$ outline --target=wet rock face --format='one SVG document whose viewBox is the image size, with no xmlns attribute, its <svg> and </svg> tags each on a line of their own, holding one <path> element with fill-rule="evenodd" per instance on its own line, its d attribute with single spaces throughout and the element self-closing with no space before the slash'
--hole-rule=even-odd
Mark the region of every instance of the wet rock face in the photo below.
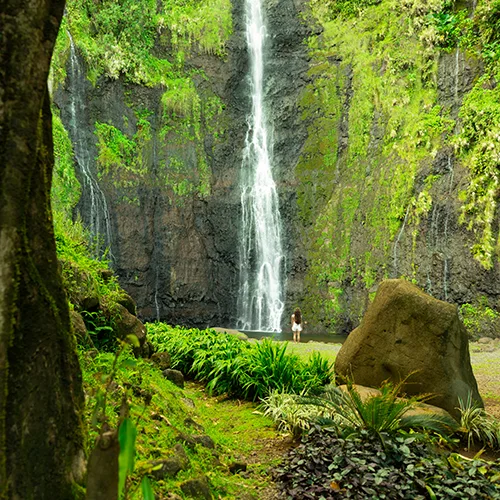
<svg viewBox="0 0 500 500">
<path fill-rule="evenodd" d="M 483 405 L 471 367 L 467 333 L 458 315 L 456 306 L 436 299 L 426 294 L 409 282 L 402 280 L 385 280 L 380 286 L 373 303 L 368 309 L 359 327 L 350 334 L 336 358 L 335 371 L 338 377 L 345 379 L 351 378 L 357 384 L 378 388 L 386 379 L 396 384 L 404 380 L 403 392 L 410 395 L 433 394 L 428 403 L 444 409 L 456 418 L 460 416 L 458 409 L 460 397 L 465 402 L 470 392 L 473 401 L 479 405 Z"/>
<path fill-rule="evenodd" d="M 162 126 L 161 89 L 144 87 L 101 77 L 94 88 L 86 78 L 86 69 L 80 54 L 76 54 L 82 66 L 78 82 L 67 81 L 55 94 L 55 102 L 61 111 L 61 117 L 73 141 L 81 140 L 88 155 L 90 168 L 107 202 L 112 264 L 120 283 L 136 302 L 138 316 L 143 320 L 164 320 L 174 324 L 202 327 L 215 324 L 232 328 L 236 323 L 236 304 L 239 272 L 238 251 L 240 216 L 240 196 L 238 184 L 245 135 L 247 130 L 246 116 L 251 104 L 248 89 L 248 57 L 245 37 L 244 0 L 233 3 L 233 34 L 228 44 L 227 60 L 204 54 L 190 54 L 187 63 L 190 67 L 202 70 L 208 78 L 195 81 L 199 93 L 207 92 L 219 96 L 225 107 L 225 131 L 223 137 L 216 139 L 208 132 L 203 138 L 203 148 L 211 173 L 210 195 L 202 197 L 197 193 L 186 194 L 180 199 L 167 187 L 157 181 L 159 170 L 165 169 L 171 156 L 181 153 L 188 171 L 196 171 L 198 153 L 193 142 L 178 144 L 159 133 Z M 269 97 L 269 119 L 273 127 L 273 163 L 279 190 L 285 242 L 296 232 L 292 173 L 306 135 L 305 125 L 301 124 L 297 101 L 306 81 L 307 49 L 303 42 L 307 33 L 299 17 L 302 0 L 265 0 L 264 5 L 269 25 L 269 64 L 266 70 L 266 93 Z M 136 179 L 130 188 L 117 187 L 112 177 L 98 176 L 96 122 L 113 125 L 130 138 L 137 132 L 137 118 L 133 111 L 140 108 L 152 111 L 150 118 L 152 139 L 143 152 L 143 162 L 147 172 L 144 178 Z M 89 226 L 92 198 L 79 165 L 76 170 L 84 190 L 76 211 Z M 70 128 L 73 92 L 80 93 L 85 104 L 84 112 L 78 114 L 76 127 Z M 286 244 L 288 268 L 294 267 L 297 260 L 296 245 Z M 71 79 L 78 76 L 68 71 Z M 76 138 L 74 130 L 81 131 Z M 125 198 L 134 198 L 133 204 Z"/>
</svg>

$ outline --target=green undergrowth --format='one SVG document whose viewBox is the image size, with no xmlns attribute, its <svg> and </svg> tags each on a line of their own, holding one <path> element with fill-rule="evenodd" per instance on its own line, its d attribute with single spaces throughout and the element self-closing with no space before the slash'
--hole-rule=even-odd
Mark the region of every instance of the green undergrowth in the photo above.
<svg viewBox="0 0 500 500">
<path fill-rule="evenodd" d="M 126 1 L 105 0 L 97 4 L 91 0 L 70 0 L 66 6 L 66 14 L 60 36 L 68 40 L 68 31 L 87 62 L 89 79 L 95 83 L 100 74 L 114 79 L 122 75 L 129 81 L 146 86 L 164 85 L 168 88 L 174 79 L 181 76 L 185 59 L 192 53 L 200 52 L 224 57 L 226 53 L 226 43 L 232 31 L 231 6 L 229 0 L 187 0 L 164 0 L 160 2 L 154 0 Z M 61 43 L 56 48 L 56 57 L 60 57 L 58 48 L 68 50 L 69 42 Z"/>
<path fill-rule="evenodd" d="M 490 307 L 486 296 L 481 296 L 473 303 L 467 303 L 460 306 L 459 311 L 463 322 L 469 334 L 470 340 L 476 340 L 481 337 L 500 338 L 499 328 L 500 326 L 500 313 Z"/>
<path fill-rule="evenodd" d="M 129 417 L 137 429 L 135 467 L 131 477 L 132 483 L 138 484 L 144 475 L 149 476 L 157 498 L 161 498 L 169 493 L 175 493 L 182 498 L 186 498 L 179 487 L 182 482 L 203 475 L 207 476 L 212 494 L 217 498 L 237 499 L 243 490 L 257 498 L 261 498 L 260 492 L 270 486 L 269 468 L 277 464 L 278 456 L 267 448 L 274 440 L 281 441 L 273 427 L 272 421 L 255 411 L 255 405 L 248 402 L 210 397 L 200 385 L 190 383 L 182 390 L 165 378 L 157 367 L 147 360 L 137 359 L 126 349 L 119 358 L 113 383 L 108 386 L 109 378 L 115 358 L 114 354 L 91 351 L 80 351 L 80 357 L 87 401 L 86 416 L 91 430 L 88 442 L 89 450 L 92 446 L 97 435 L 95 428 L 96 405 L 102 407 L 102 400 L 107 385 L 106 417 L 111 428 L 119 424 L 119 415 L 125 398 L 130 408 Z M 156 479 L 152 470 L 156 461 L 172 457 L 174 445 L 182 442 L 189 461 L 189 466 L 174 477 L 160 480 Z M 199 444 L 190 447 L 183 441 L 183 437 L 202 434 L 209 436 L 215 444 L 215 449 L 206 448 Z M 246 474 L 231 474 L 227 468 L 234 462 L 243 462 L 247 464 Z M 130 498 L 141 498 L 138 494 Z"/>
<path fill-rule="evenodd" d="M 331 365 L 316 352 L 305 362 L 295 355 L 287 352 L 288 343 L 280 343 L 267 339 L 254 343 L 245 342 L 225 333 L 218 333 L 212 330 L 202 330 L 173 327 L 161 323 L 147 324 L 149 338 L 159 352 L 165 351 L 170 354 L 173 366 L 192 378 L 206 383 L 209 390 L 215 394 L 224 394 L 245 399 L 255 400 L 265 397 L 273 390 L 295 393 L 314 393 L 331 380 Z"/>
<path fill-rule="evenodd" d="M 162 189 L 174 203 L 182 204 L 186 195 L 210 195 L 211 173 L 204 140 L 210 134 L 216 143 L 224 133 L 226 120 L 222 101 L 207 84 L 209 78 L 199 63 L 194 64 L 189 60 L 200 55 L 206 58 L 226 58 L 226 42 L 232 32 L 231 2 L 227 0 L 164 0 L 160 2 L 153 0 L 127 1 L 105 0 L 97 4 L 91 0 L 72 0 L 68 2 L 56 45 L 51 70 L 52 87 L 56 89 L 65 82 L 72 41 L 78 57 L 83 59 L 88 79 L 95 87 L 100 81 L 121 79 L 125 84 L 125 106 L 131 110 L 121 123 L 95 122 L 95 131 L 98 150 L 97 164 L 101 180 L 116 189 L 116 198 L 121 202 L 137 205 L 141 202 L 141 192 L 155 188 Z M 144 109 L 142 98 L 136 99 L 133 89 L 139 86 L 157 88 L 159 97 L 153 111 Z M 156 122 L 152 128 L 152 114 Z"/>
<path fill-rule="evenodd" d="M 99 239 L 92 237 L 80 220 L 73 220 L 73 210 L 78 202 L 81 194 L 81 188 L 74 170 L 72 145 L 57 111 L 53 109 L 53 130 L 55 163 L 51 195 L 51 202 L 53 209 L 54 230 L 57 254 L 64 286 L 71 310 L 81 313 L 89 333 L 85 338 L 78 337 L 78 341 L 91 345 L 95 342 L 99 347 L 115 348 L 115 335 L 113 331 L 113 324 L 118 315 L 118 304 L 129 299 L 111 271 L 106 249 L 102 253 L 102 245 Z"/>
</svg>

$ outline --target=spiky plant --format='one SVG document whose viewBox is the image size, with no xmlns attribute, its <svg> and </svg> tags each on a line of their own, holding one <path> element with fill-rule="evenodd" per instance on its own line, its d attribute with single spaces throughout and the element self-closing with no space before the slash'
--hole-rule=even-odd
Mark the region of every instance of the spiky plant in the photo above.
<svg viewBox="0 0 500 500">
<path fill-rule="evenodd" d="M 500 449 L 500 421 L 490 415 L 477 405 L 472 398 L 470 392 L 466 400 L 459 398 L 459 410 L 461 415 L 459 432 L 463 435 L 467 442 L 467 447 L 470 448 L 477 442 L 494 450 Z"/>
<path fill-rule="evenodd" d="M 276 424 L 279 430 L 291 433 L 295 437 L 297 437 L 310 428 L 312 423 L 318 418 L 327 416 L 327 410 L 317 405 L 304 404 L 301 396 L 294 394 L 285 393 L 274 390 L 267 397 L 263 399 L 259 408 L 264 414 L 272 419 Z"/>
<path fill-rule="evenodd" d="M 348 382 L 345 391 L 337 387 L 331 388 L 320 397 L 304 398 L 304 402 L 309 405 L 317 405 L 328 410 L 330 416 L 318 420 L 321 424 L 336 427 L 342 435 L 356 434 L 362 430 L 368 430 L 380 436 L 385 432 L 391 432 L 403 429 L 424 429 L 443 434 L 449 434 L 457 428 L 457 424 L 453 418 L 442 415 L 406 414 L 410 409 L 414 408 L 419 399 L 415 397 L 408 399 L 397 397 L 402 384 L 396 386 L 386 382 L 380 389 L 380 394 L 364 400 L 353 384 Z"/>
</svg>

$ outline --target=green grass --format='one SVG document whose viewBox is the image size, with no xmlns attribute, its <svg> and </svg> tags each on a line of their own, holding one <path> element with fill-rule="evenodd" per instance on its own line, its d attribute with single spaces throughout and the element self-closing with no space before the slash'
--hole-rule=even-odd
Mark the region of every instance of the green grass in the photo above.
<svg viewBox="0 0 500 500">
<path fill-rule="evenodd" d="M 261 498 L 260 492 L 270 487 L 269 467 L 277 464 L 278 455 L 268 453 L 266 445 L 274 440 L 281 441 L 270 419 L 255 411 L 256 407 L 253 403 L 210 397 L 200 384 L 188 383 L 185 389 L 180 389 L 164 378 L 159 369 L 150 362 L 142 359 L 135 361 L 129 353 L 124 353 L 119 361 L 115 380 L 108 391 L 106 408 L 104 414 L 111 427 L 118 426 L 118 415 L 124 394 L 130 406 L 130 415 L 138 430 L 136 446 L 137 454 L 135 471 L 131 479 L 137 485 L 144 472 L 151 468 L 151 462 L 165 457 L 174 446 L 180 433 L 189 435 L 201 433 L 184 422 L 189 417 L 204 428 L 203 434 L 210 435 L 217 449 L 209 450 L 198 445 L 193 449 L 185 447 L 190 463 L 188 470 L 179 473 L 175 478 L 152 482 L 156 494 L 160 497 L 168 492 L 181 495 L 180 482 L 203 474 L 208 477 L 213 495 L 235 500 L 242 489 L 255 493 L 256 498 Z M 97 435 L 97 429 L 92 423 L 96 402 L 102 401 L 103 390 L 108 381 L 107 376 L 111 371 L 114 355 L 110 353 L 81 352 L 80 357 L 88 401 L 86 415 L 90 430 L 88 446 L 89 451 Z M 242 475 L 228 473 L 228 466 L 235 461 L 242 461 L 248 464 L 247 474 Z M 149 405 L 145 401 L 145 395 L 152 396 Z M 194 407 L 187 403 L 188 399 L 194 403 Z M 213 464 L 221 462 L 217 468 Z"/>
<path fill-rule="evenodd" d="M 316 342 L 303 342 L 299 343 L 288 343 L 288 351 L 298 356 L 302 361 L 308 361 L 311 356 L 314 352 L 321 354 L 323 358 L 327 360 L 329 363 L 333 363 L 341 347 L 341 344 L 327 344 Z"/>
</svg>

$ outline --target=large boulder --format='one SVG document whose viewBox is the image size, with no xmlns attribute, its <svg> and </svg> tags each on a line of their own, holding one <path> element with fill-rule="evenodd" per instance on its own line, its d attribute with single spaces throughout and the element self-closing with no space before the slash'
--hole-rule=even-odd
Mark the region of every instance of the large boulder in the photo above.
<svg viewBox="0 0 500 500">
<path fill-rule="evenodd" d="M 459 398 L 465 401 L 470 393 L 474 402 L 482 407 L 483 403 L 471 368 L 467 333 L 459 318 L 456 306 L 433 298 L 405 280 L 385 280 L 380 286 L 360 325 L 349 335 L 338 354 L 335 363 L 335 372 L 340 380 L 352 379 L 356 384 L 378 388 L 386 379 L 396 383 L 403 381 L 402 391 L 408 395 L 431 394 L 428 402 L 446 410 L 455 418 L 459 418 Z"/>
</svg>

